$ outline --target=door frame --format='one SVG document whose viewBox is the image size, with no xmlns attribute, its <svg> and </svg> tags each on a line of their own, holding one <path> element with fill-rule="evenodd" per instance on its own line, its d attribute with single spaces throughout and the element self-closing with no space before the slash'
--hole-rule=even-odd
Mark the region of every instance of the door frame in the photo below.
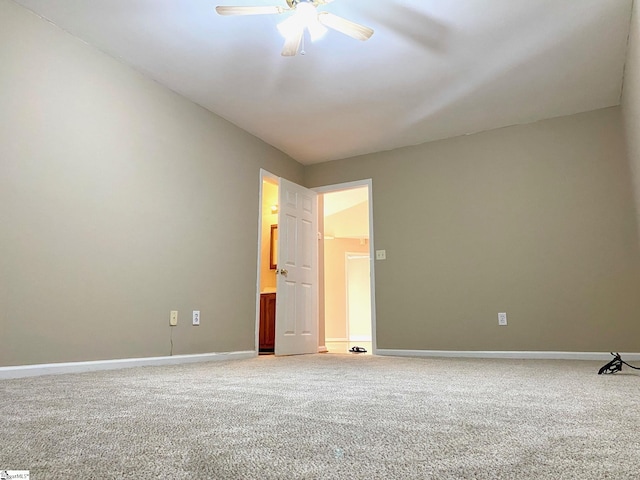
<svg viewBox="0 0 640 480">
<path fill-rule="evenodd" d="M 309 189 L 320 195 L 326 193 L 341 191 L 366 186 L 368 190 L 369 236 L 370 275 L 371 311 L 372 355 L 377 353 L 376 315 L 375 300 L 375 254 L 374 243 L 372 179 L 366 179 L 355 181 L 323 186 Z M 263 221 L 262 214 L 263 182 L 268 179 L 278 182 L 280 177 L 266 170 L 261 167 L 259 180 L 258 217 L 258 236 L 256 269 L 255 324 L 254 347 L 255 355 L 259 355 L 260 307 L 260 295 L 261 267 L 262 225 Z M 318 319 L 318 328 L 324 329 L 324 317 Z M 323 275 L 324 269 L 324 263 L 318 265 L 319 276 Z M 322 351 L 325 341 L 324 335 L 318 342 L 323 344 L 318 351 Z M 316 297 L 319 297 L 319 289 L 316 289 Z M 318 217 L 320 213 L 318 208 Z"/>
<path fill-rule="evenodd" d="M 372 354 L 376 355 L 377 351 L 376 316 L 375 299 L 375 258 L 374 239 L 373 216 L 373 202 L 372 179 L 361 180 L 312 188 L 310 189 L 321 195 L 321 194 L 360 188 L 366 186 L 368 190 L 369 235 L 370 278 L 371 313 Z M 319 325 L 325 326 L 325 318 L 319 318 Z M 319 272 L 324 273 L 324 261 L 323 264 L 318 266 Z M 323 337 L 320 341 L 324 343 L 326 341 Z M 324 239 L 324 231 L 321 233 Z M 320 215 L 320 210 L 317 214 Z"/>
</svg>

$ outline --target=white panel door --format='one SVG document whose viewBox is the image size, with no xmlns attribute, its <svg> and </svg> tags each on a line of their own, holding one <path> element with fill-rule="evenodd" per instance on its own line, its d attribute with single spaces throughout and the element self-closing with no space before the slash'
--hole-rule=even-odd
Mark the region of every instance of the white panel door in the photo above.
<svg viewBox="0 0 640 480">
<path fill-rule="evenodd" d="M 284 355 L 318 353 L 317 270 L 317 194 L 312 191 L 284 179 L 280 179 L 279 190 L 278 251 L 275 343 L 275 355 Z"/>
</svg>

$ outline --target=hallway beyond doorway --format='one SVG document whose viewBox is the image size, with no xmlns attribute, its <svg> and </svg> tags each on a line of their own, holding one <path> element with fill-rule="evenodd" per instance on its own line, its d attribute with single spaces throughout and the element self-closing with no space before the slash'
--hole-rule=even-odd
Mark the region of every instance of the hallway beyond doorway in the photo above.
<svg viewBox="0 0 640 480">
<path fill-rule="evenodd" d="M 361 342 L 357 341 L 353 342 L 349 341 L 329 341 L 325 343 L 328 350 L 327 354 L 328 353 L 347 353 L 351 354 L 356 355 L 355 353 L 349 351 L 352 347 L 357 346 L 365 348 L 367 351 L 366 353 L 362 353 L 356 354 L 358 355 L 372 355 L 372 341 L 365 341 Z"/>
<path fill-rule="evenodd" d="M 321 209 L 323 221 L 321 226 L 323 234 L 322 250 L 323 276 L 323 313 L 325 332 L 325 346 L 332 344 L 345 353 L 353 346 L 353 342 L 367 342 L 371 352 L 372 338 L 371 280 L 370 204 L 368 184 L 350 187 L 322 193 Z"/>
</svg>

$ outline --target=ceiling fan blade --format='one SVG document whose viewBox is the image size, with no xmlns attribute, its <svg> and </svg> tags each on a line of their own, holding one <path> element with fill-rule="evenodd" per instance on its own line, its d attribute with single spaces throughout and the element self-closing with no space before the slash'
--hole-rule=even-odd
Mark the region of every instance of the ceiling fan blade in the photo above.
<svg viewBox="0 0 640 480">
<path fill-rule="evenodd" d="M 278 6 L 216 6 L 216 12 L 220 15 L 245 15 L 268 14 L 278 14 L 282 13 L 288 9 Z"/>
<path fill-rule="evenodd" d="M 325 26 L 340 32 L 353 38 L 364 41 L 370 38 L 373 34 L 374 30 L 368 27 L 364 26 L 327 12 L 320 12 L 318 16 L 319 22 Z"/>
<path fill-rule="evenodd" d="M 295 56 L 299 50 L 303 35 L 304 29 L 300 28 L 296 33 L 287 37 L 281 54 L 283 56 Z"/>
</svg>

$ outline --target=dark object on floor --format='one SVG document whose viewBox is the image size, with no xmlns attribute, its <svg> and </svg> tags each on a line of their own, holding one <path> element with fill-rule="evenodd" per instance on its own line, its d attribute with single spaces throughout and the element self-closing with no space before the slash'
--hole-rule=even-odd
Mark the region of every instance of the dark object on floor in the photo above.
<svg viewBox="0 0 640 480">
<path fill-rule="evenodd" d="M 357 346 L 353 346 L 350 350 L 350 352 L 357 353 L 366 353 L 367 351 L 365 348 Z"/>
<path fill-rule="evenodd" d="M 611 352 L 614 357 L 615 358 L 599 369 L 598 374 L 614 374 L 617 372 L 622 370 L 622 364 L 626 365 L 631 368 L 636 370 L 640 370 L 640 367 L 635 367 L 622 360 L 622 359 L 619 353 L 615 353 Z"/>
</svg>

